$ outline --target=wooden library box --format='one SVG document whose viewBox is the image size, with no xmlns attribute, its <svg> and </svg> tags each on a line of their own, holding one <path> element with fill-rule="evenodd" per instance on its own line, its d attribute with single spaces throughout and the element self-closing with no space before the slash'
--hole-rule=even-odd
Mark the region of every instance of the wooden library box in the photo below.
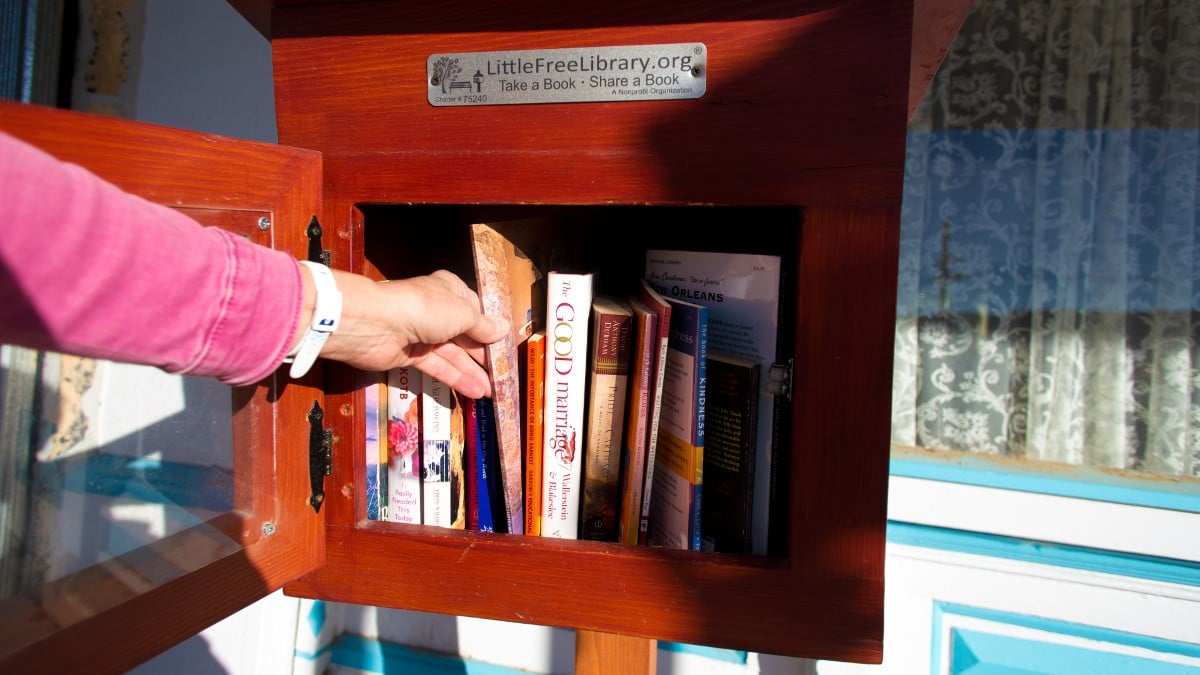
<svg viewBox="0 0 1200 675">
<path fill-rule="evenodd" d="M 595 270 L 599 289 L 621 295 L 642 275 L 646 249 L 663 248 L 772 254 L 783 260 L 781 353 L 791 365 L 790 399 L 780 420 L 778 497 L 769 514 L 781 535 L 764 555 L 716 553 L 408 525 L 367 519 L 365 474 L 365 374 L 329 363 L 298 382 L 283 374 L 236 395 L 236 508 L 211 525 L 238 544 L 236 552 L 144 589 L 130 588 L 126 572 L 197 543 L 179 536 L 119 562 L 4 607 L 4 623 L 27 626 L 0 646 L 0 658 L 87 664 L 88 649 L 67 657 L 53 646 L 71 635 L 100 651 L 116 623 L 137 624 L 145 636 L 125 659 L 136 662 L 280 586 L 293 596 L 578 629 L 581 634 L 610 634 L 822 659 L 881 661 L 892 353 L 906 119 L 968 2 L 917 2 L 917 17 L 935 24 L 915 42 L 913 0 L 555 3 L 546 1 L 405 3 L 380 1 L 230 0 L 272 43 L 279 147 L 15 106 L 0 107 L 0 125 L 133 190 L 303 257 L 323 254 L 332 266 L 385 279 L 449 269 L 473 280 L 468 225 L 477 222 L 537 220 L 554 224 L 537 232 L 538 243 L 573 265 Z M 54 598 L 84 607 L 65 619 L 47 608 Z M 159 620 L 162 608 L 187 606 L 181 626 Z M 187 604 L 196 595 L 219 600 Z"/>
</svg>

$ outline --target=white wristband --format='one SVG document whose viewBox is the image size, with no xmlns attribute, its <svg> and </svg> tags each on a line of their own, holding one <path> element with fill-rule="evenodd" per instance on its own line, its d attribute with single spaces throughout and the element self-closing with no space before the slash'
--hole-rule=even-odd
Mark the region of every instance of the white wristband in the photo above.
<svg viewBox="0 0 1200 675">
<path fill-rule="evenodd" d="M 315 307 L 310 325 L 291 360 L 290 377 L 299 378 L 309 371 L 320 352 L 321 348 L 330 335 L 338 328 L 342 312 L 343 297 L 337 287 L 332 273 L 329 268 L 318 263 L 305 260 L 299 262 L 311 270 L 316 291 L 315 298 Z"/>
</svg>

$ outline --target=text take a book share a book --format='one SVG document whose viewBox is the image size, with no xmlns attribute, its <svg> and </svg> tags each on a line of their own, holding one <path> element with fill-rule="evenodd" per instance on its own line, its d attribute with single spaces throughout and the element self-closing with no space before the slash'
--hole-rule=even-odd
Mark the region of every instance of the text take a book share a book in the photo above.
<svg viewBox="0 0 1200 675">
<path fill-rule="evenodd" d="M 685 300 L 710 308 L 709 349 L 713 351 L 759 363 L 758 402 L 756 416 L 755 451 L 752 461 L 744 462 L 742 470 L 753 473 L 753 502 L 750 550 L 759 555 L 768 554 L 770 513 L 772 500 L 772 472 L 777 470 L 783 454 L 775 449 L 787 439 L 778 438 L 786 428 L 790 405 L 785 384 L 772 375 L 778 372 L 773 366 L 786 360 L 786 354 L 781 354 L 779 335 L 780 327 L 782 260 L 777 256 L 770 255 L 670 250 L 649 250 L 646 255 L 646 277 L 654 288 L 668 299 Z M 785 495 L 777 495 L 776 500 L 785 501 Z M 738 545 L 732 549 L 741 552 L 744 546 Z"/>
<path fill-rule="evenodd" d="M 667 298 L 672 307 L 658 443 L 651 488 L 651 508 L 648 543 L 652 546 L 700 550 L 703 465 L 705 430 L 706 368 L 708 334 L 708 308 L 695 303 Z"/>
</svg>

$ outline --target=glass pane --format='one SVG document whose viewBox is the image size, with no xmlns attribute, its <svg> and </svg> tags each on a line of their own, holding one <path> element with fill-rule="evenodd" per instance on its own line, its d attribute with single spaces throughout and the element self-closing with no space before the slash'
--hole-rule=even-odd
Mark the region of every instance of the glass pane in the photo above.
<svg viewBox="0 0 1200 675">
<path fill-rule="evenodd" d="M 139 583 L 158 584 L 241 549 L 219 526 L 222 515 L 234 509 L 232 389 L 213 380 L 169 375 L 157 369 L 53 354 L 40 354 L 35 374 L 15 363 L 5 370 L 9 391 L 15 392 L 17 379 L 37 376 L 31 413 L 38 422 L 30 435 L 32 446 L 5 445 L 6 465 L 31 477 L 26 490 L 4 494 L 7 519 L 3 546 L 13 564 L 6 566 L 6 597 L 24 590 L 33 590 L 96 565 L 107 563 L 157 542 L 156 555 L 172 558 L 171 537 L 195 527 L 207 544 L 189 547 L 185 559 L 172 559 L 170 565 L 157 565 L 151 578 L 137 571 Z"/>
<path fill-rule="evenodd" d="M 1029 4 L 978 1 L 910 125 L 903 210 L 892 439 L 900 446 L 938 451 L 953 450 L 1169 476 L 1200 494 L 1200 462 L 1200 161 L 1200 83 L 1185 66 L 1200 58 L 1195 15 L 1167 3 L 1107 3 L 1091 12 L 1071 12 L 1071 3 Z"/>
</svg>

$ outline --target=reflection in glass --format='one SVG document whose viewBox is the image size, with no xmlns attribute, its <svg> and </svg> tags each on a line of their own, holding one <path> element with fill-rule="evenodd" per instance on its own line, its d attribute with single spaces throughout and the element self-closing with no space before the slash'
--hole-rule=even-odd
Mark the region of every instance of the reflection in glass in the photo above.
<svg viewBox="0 0 1200 675">
<path fill-rule="evenodd" d="M 897 445 L 976 452 L 1200 478 L 1200 81 L 1192 66 L 1200 60 L 1200 18 L 1169 3 L 1106 3 L 1092 11 L 1072 11 L 1072 3 L 978 1 L 910 126 L 903 211 L 892 438 Z"/>
<path fill-rule="evenodd" d="M 173 560 L 170 544 L 157 548 L 154 578 L 139 581 L 157 584 L 208 561 L 236 550 L 238 544 L 205 523 L 233 509 L 232 390 L 214 380 L 168 375 L 157 369 L 46 353 L 40 359 L 33 430 L 24 463 L 29 478 L 24 522 L 12 522 L 3 546 L 20 563 L 6 566 L 8 594 L 33 589 L 91 567 L 111 561 L 195 527 L 207 532 L 199 548 L 190 537 L 188 557 L 206 558 Z M 21 460 L 21 448 L 4 448 L 8 464 Z"/>
</svg>

